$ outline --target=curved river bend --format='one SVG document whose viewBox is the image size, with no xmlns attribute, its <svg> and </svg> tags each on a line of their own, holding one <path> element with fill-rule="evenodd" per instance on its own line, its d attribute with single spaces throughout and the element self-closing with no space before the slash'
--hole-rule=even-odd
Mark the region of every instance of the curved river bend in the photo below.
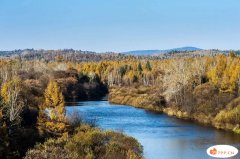
<svg viewBox="0 0 240 159">
<path fill-rule="evenodd" d="M 111 104 L 107 101 L 85 101 L 87 102 L 67 103 L 66 109 L 68 114 L 70 114 L 77 111 L 82 115 L 85 120 L 96 120 L 98 128 L 109 129 L 120 131 L 122 131 L 128 135 L 136 138 L 144 147 L 144 155 L 146 159 L 196 159 L 194 158 L 203 159 L 212 158 L 206 154 L 206 149 L 212 145 L 221 144 L 226 144 L 234 146 L 240 150 L 240 136 L 229 132 L 220 131 L 212 128 L 200 126 L 191 122 L 183 121 L 173 117 L 169 117 L 163 114 L 158 114 L 128 106 Z M 239 154 L 233 158 L 240 159 L 240 154 Z"/>
</svg>

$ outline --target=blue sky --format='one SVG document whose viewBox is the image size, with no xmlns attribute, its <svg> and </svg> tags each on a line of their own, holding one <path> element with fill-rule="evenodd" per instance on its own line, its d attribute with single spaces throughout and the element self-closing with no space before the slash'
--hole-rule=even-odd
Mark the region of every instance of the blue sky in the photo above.
<svg viewBox="0 0 240 159">
<path fill-rule="evenodd" d="M 131 50 L 150 49 L 163 49 L 174 48 L 184 46 L 194 46 L 207 49 L 213 48 L 224 49 L 240 49 L 240 0 L 0 0 L 0 50 L 22 49 L 26 48 L 45 49 L 60 49 L 69 48 L 101 52 L 106 51 L 114 51 L 118 52 Z"/>
</svg>

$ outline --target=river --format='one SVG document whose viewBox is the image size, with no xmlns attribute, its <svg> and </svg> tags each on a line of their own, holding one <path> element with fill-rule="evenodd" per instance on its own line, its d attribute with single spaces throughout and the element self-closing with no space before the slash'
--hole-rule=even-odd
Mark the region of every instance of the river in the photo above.
<svg viewBox="0 0 240 159">
<path fill-rule="evenodd" d="M 71 103 L 67 103 L 66 109 L 68 114 L 75 112 L 79 112 L 85 120 L 90 121 L 96 120 L 97 126 L 103 129 L 110 129 L 124 132 L 126 134 L 135 138 L 143 145 L 144 151 L 144 157 L 147 159 L 210 159 L 213 158 L 207 155 L 206 150 L 210 146 L 218 144 L 226 144 L 234 146 L 240 150 L 240 135 L 238 135 L 228 132 L 217 130 L 210 127 L 201 126 L 195 123 L 181 120 L 163 114 L 159 114 L 132 107 L 131 106 L 110 104 L 109 101 L 91 101 Z M 240 158 L 240 152 L 234 158 Z"/>
</svg>

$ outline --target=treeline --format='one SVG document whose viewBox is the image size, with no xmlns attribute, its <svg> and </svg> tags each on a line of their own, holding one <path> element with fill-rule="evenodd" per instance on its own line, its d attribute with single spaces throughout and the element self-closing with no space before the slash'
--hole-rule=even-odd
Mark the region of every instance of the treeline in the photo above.
<svg viewBox="0 0 240 159">
<path fill-rule="evenodd" d="M 221 54 L 227 54 L 232 51 L 210 50 L 186 51 L 174 51 L 174 50 L 169 52 L 159 53 L 158 55 L 150 56 L 138 56 L 130 55 L 122 53 L 106 52 L 102 53 L 98 53 L 90 51 L 85 51 L 69 49 L 57 50 L 44 50 L 24 49 L 24 50 L 2 51 L 0 51 L 0 58 L 8 58 L 6 59 L 12 58 L 20 60 L 29 60 L 27 61 L 33 60 L 47 62 L 51 62 L 55 61 L 60 62 L 66 61 L 69 62 L 69 61 L 74 62 L 97 62 L 107 60 L 109 61 L 124 60 L 131 58 L 131 59 L 146 60 L 153 60 L 168 59 L 177 58 L 194 57 L 211 56 L 215 56 Z"/>
<path fill-rule="evenodd" d="M 92 61 L 111 60 L 121 60 L 130 57 L 122 54 L 110 52 L 102 53 L 98 53 L 90 51 L 85 51 L 69 49 L 59 50 L 38 50 L 30 49 L 26 49 L 24 50 L 4 51 L 0 51 L 0 57 L 5 58 L 14 58 L 20 60 L 32 60 L 48 62 L 52 61 L 56 61 L 60 62 L 63 61 L 82 62 Z"/>
</svg>

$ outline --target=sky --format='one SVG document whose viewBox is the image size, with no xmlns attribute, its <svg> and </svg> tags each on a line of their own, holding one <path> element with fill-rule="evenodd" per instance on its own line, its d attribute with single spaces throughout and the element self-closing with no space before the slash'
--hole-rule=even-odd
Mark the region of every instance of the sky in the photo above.
<svg viewBox="0 0 240 159">
<path fill-rule="evenodd" d="M 0 0 L 0 50 L 7 50 L 31 48 L 38 49 L 67 49 L 71 48 L 79 50 L 86 50 L 100 52 L 110 51 L 121 52 L 132 50 L 161 49 L 167 49 L 188 46 L 192 46 L 207 49 L 240 49 L 240 0 Z"/>
</svg>

